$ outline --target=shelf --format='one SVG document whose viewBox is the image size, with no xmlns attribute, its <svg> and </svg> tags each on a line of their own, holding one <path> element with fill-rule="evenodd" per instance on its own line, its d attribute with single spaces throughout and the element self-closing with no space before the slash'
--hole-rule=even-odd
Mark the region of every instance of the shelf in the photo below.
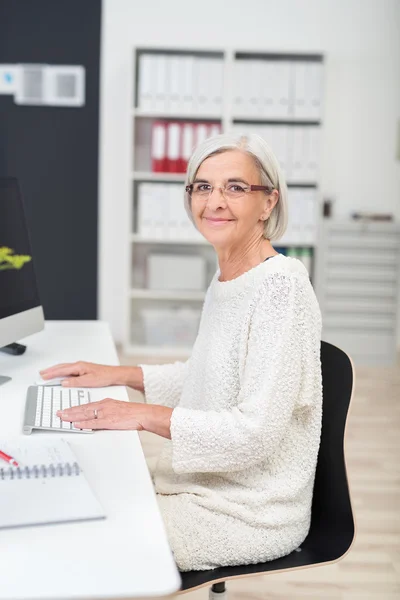
<svg viewBox="0 0 400 600">
<path fill-rule="evenodd" d="M 129 291 L 130 298 L 143 299 L 166 300 L 173 300 L 196 301 L 203 302 L 205 297 L 205 291 L 197 291 L 163 290 L 153 290 L 137 288 L 134 288 Z"/>
<path fill-rule="evenodd" d="M 124 352 L 129 355 L 134 355 L 148 357 L 152 356 L 163 357 L 185 356 L 190 356 L 192 349 L 191 347 L 167 346 L 158 346 L 136 345 L 130 344 L 124 347 Z"/>
<path fill-rule="evenodd" d="M 204 115 L 191 113 L 183 114 L 185 113 L 176 114 L 172 114 L 156 112 L 143 111 L 137 108 L 138 109 L 132 109 L 132 116 L 139 118 L 144 118 L 172 120 L 181 122 L 188 121 L 207 121 L 214 122 L 216 121 L 221 122 L 223 119 L 222 115 Z"/>
<path fill-rule="evenodd" d="M 286 118 L 278 117 L 277 118 L 265 117 L 260 119 L 256 119 L 249 117 L 232 117 L 233 124 L 237 125 L 243 123 L 243 124 L 266 125 L 291 125 L 314 126 L 321 126 L 323 122 L 319 119 L 301 119 L 294 117 L 284 117 Z"/>
<path fill-rule="evenodd" d="M 170 182 L 168 181 L 179 182 L 184 182 L 186 177 L 186 173 L 165 173 L 143 172 L 132 172 L 131 178 L 136 180 L 151 181 Z"/>
<path fill-rule="evenodd" d="M 184 240 L 174 239 L 170 240 L 166 239 L 148 238 L 143 238 L 137 234 L 131 234 L 130 239 L 132 243 L 153 244 L 159 244 L 182 245 L 206 245 L 211 246 L 210 242 L 204 238 L 205 239 L 191 240 Z"/>
<path fill-rule="evenodd" d="M 131 178 L 137 181 L 174 182 L 180 183 L 185 181 L 186 177 L 186 173 L 158 173 L 152 172 L 139 171 L 135 172 L 131 172 Z M 287 188 L 308 188 L 317 189 L 317 183 L 313 182 L 293 182 L 287 181 Z"/>
</svg>

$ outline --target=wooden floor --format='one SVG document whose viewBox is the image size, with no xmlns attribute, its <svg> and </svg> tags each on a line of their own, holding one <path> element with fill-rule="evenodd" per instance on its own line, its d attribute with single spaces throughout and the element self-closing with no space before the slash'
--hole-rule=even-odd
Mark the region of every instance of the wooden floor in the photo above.
<svg viewBox="0 0 400 600">
<path fill-rule="evenodd" d="M 346 558 L 334 565 L 300 570 L 296 572 L 267 575 L 232 581 L 228 584 L 229 600 L 307 599 L 312 600 L 363 600 L 367 599 L 386 600 L 400 600 L 400 356 L 397 366 L 392 368 L 356 368 L 356 386 L 349 417 L 345 444 L 346 456 L 353 508 L 355 512 L 357 533 L 355 543 Z M 149 467 L 153 465 L 160 448 L 161 437 L 141 431 L 140 437 Z M 183 600 L 208 600 L 208 590 L 204 588 L 178 597 Z M 173 360 L 128 358 L 121 356 L 121 364 L 128 364 L 173 362 Z M 131 399 L 136 401 L 144 399 L 141 393 L 131 391 Z"/>
</svg>

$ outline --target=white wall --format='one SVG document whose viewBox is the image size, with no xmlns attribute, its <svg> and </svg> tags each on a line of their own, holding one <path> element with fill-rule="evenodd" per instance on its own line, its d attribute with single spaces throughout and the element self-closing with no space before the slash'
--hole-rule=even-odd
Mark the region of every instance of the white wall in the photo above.
<svg viewBox="0 0 400 600">
<path fill-rule="evenodd" d="M 248 50 L 262 50 L 322 52 L 326 57 L 325 107 L 321 193 L 336 197 L 335 216 L 345 216 L 357 209 L 393 212 L 400 220 L 400 163 L 395 161 L 396 134 L 400 111 L 400 0 L 205 0 L 193 4 L 185 0 L 149 1 L 129 0 L 103 0 L 103 20 L 101 74 L 100 157 L 99 318 L 109 320 L 115 340 L 122 341 L 123 335 L 124 271 L 127 267 L 125 237 L 127 226 L 126 207 L 130 197 L 129 173 L 131 56 L 132 46 L 151 45 L 164 47 L 217 48 L 229 47 Z"/>
</svg>

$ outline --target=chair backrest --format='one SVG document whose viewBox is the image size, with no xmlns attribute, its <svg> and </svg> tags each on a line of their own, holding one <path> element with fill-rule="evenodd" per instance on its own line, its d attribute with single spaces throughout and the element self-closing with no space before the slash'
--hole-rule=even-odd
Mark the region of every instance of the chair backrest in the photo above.
<svg viewBox="0 0 400 600">
<path fill-rule="evenodd" d="M 353 369 L 351 361 L 347 354 L 338 348 L 326 342 L 321 342 L 321 354 L 323 393 L 323 410 L 321 443 L 318 458 L 314 488 L 311 528 L 305 544 L 310 548 L 317 548 L 320 555 L 322 547 L 326 549 L 326 556 L 320 557 L 324 560 L 335 560 L 343 555 L 351 546 L 354 536 L 354 524 L 349 491 L 344 453 L 344 438 L 347 416 L 353 390 Z"/>
</svg>

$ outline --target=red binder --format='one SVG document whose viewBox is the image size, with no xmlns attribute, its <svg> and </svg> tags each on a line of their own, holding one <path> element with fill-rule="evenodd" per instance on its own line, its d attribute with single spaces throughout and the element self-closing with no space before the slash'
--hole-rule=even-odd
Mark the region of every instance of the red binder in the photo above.
<svg viewBox="0 0 400 600">
<path fill-rule="evenodd" d="M 188 161 L 193 151 L 195 143 L 195 124 L 190 122 L 182 123 L 181 145 L 181 149 L 179 165 L 179 169 L 181 173 L 185 173 L 187 168 Z"/>
<path fill-rule="evenodd" d="M 181 133 L 182 129 L 180 123 L 174 122 L 169 122 L 167 126 L 167 158 L 166 171 L 169 172 L 176 173 L 180 172 L 179 169 L 179 161 L 181 154 Z"/>
<path fill-rule="evenodd" d="M 155 121 L 152 126 L 151 158 L 152 162 L 152 172 L 166 172 L 166 126 L 165 122 L 161 121 Z"/>
</svg>

